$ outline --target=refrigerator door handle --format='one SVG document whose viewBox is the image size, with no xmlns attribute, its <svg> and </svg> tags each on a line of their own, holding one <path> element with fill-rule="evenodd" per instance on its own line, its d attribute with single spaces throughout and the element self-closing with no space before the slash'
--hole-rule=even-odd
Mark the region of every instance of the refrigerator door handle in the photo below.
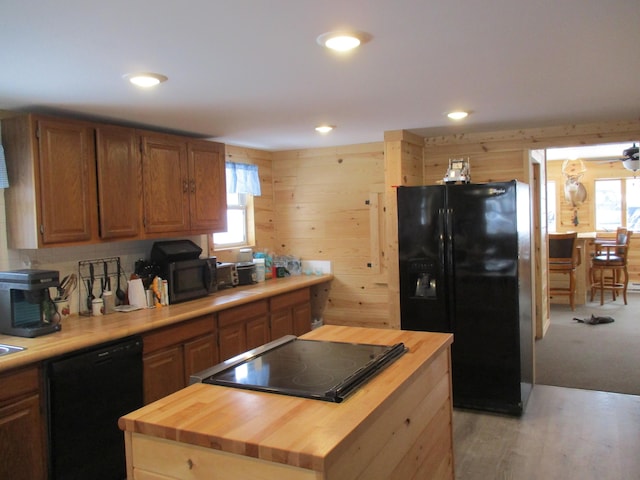
<svg viewBox="0 0 640 480">
<path fill-rule="evenodd" d="M 446 221 L 447 211 L 444 209 L 438 209 L 438 229 L 439 233 L 438 238 L 438 251 L 439 263 L 444 266 L 446 257 L 445 250 L 447 243 L 445 237 L 447 234 L 447 230 Z"/>
<path fill-rule="evenodd" d="M 454 215 L 453 209 L 446 209 L 445 216 L 445 227 L 444 231 L 446 236 L 446 249 L 447 247 L 446 255 L 450 267 L 454 266 L 453 265 L 453 213 Z M 451 274 L 450 268 L 447 268 L 449 274 Z"/>
</svg>

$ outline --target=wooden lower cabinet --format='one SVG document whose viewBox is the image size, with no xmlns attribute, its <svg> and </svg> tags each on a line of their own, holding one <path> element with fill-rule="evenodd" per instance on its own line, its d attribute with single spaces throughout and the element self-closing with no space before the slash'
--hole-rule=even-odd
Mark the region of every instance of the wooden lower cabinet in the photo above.
<svg viewBox="0 0 640 480">
<path fill-rule="evenodd" d="M 144 400 L 145 404 L 153 402 L 187 386 L 191 374 L 216 364 L 219 360 L 218 355 L 215 316 L 211 314 L 173 326 L 153 331 L 143 337 L 143 368 Z"/>
<path fill-rule="evenodd" d="M 304 288 L 292 292 L 279 295 L 270 298 L 270 317 L 271 339 L 274 340 L 283 336 L 292 334 L 298 336 L 303 335 L 311 330 L 311 315 L 310 292 L 310 288 Z"/>
<path fill-rule="evenodd" d="M 183 347 L 184 365 L 184 374 L 187 385 L 189 382 L 189 378 L 192 374 L 203 370 L 210 367 L 218 362 L 218 357 L 217 338 L 215 334 L 209 334 L 185 343 Z"/>
<path fill-rule="evenodd" d="M 16 480 L 43 480 L 47 478 L 46 469 L 45 432 L 42 402 L 39 392 L 40 384 L 40 372 L 36 366 L 9 372 L 0 376 L 0 478 Z"/>
<path fill-rule="evenodd" d="M 143 356 L 143 366 L 144 402 L 147 404 L 164 397 L 184 387 L 185 385 L 183 352 L 181 344 L 173 347 L 167 348 L 154 353 Z"/>
<path fill-rule="evenodd" d="M 269 342 L 270 338 L 269 319 L 269 305 L 267 299 L 253 302 L 219 312 L 218 317 L 220 361 L 225 360 L 241 353 Z"/>
</svg>

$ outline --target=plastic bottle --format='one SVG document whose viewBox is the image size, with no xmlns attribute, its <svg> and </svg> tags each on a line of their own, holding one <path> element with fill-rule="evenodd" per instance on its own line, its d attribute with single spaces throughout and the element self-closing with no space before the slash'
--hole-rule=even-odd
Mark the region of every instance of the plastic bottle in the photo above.
<svg viewBox="0 0 640 480">
<path fill-rule="evenodd" d="M 102 295 L 102 297 L 104 305 L 104 315 L 109 314 L 114 312 L 115 304 L 115 299 L 112 292 L 110 291 L 104 291 Z"/>
<path fill-rule="evenodd" d="M 254 258 L 254 260 L 253 261 L 256 267 L 256 280 L 257 282 L 261 282 L 265 281 L 266 277 L 265 264 L 265 259 L 263 258 Z"/>
</svg>

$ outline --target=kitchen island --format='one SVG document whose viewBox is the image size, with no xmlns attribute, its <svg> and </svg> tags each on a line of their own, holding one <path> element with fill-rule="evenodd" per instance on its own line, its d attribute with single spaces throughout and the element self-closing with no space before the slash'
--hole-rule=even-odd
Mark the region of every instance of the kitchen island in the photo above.
<svg viewBox="0 0 640 480">
<path fill-rule="evenodd" d="M 128 479 L 325 479 L 453 479 L 452 416 L 450 354 L 451 334 L 333 326 L 324 326 L 300 337 L 306 339 L 389 345 L 403 342 L 409 350 L 340 403 L 203 384 L 192 385 L 121 418 L 118 425 L 125 433 Z"/>
</svg>

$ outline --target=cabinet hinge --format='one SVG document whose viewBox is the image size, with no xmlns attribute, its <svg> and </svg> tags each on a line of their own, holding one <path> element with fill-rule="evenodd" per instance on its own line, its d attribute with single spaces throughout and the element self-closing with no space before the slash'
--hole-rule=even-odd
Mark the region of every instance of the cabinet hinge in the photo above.
<svg viewBox="0 0 640 480">
<path fill-rule="evenodd" d="M 44 233 L 44 228 L 43 224 L 41 224 L 39 230 L 40 230 L 40 234 L 43 235 Z"/>
</svg>

